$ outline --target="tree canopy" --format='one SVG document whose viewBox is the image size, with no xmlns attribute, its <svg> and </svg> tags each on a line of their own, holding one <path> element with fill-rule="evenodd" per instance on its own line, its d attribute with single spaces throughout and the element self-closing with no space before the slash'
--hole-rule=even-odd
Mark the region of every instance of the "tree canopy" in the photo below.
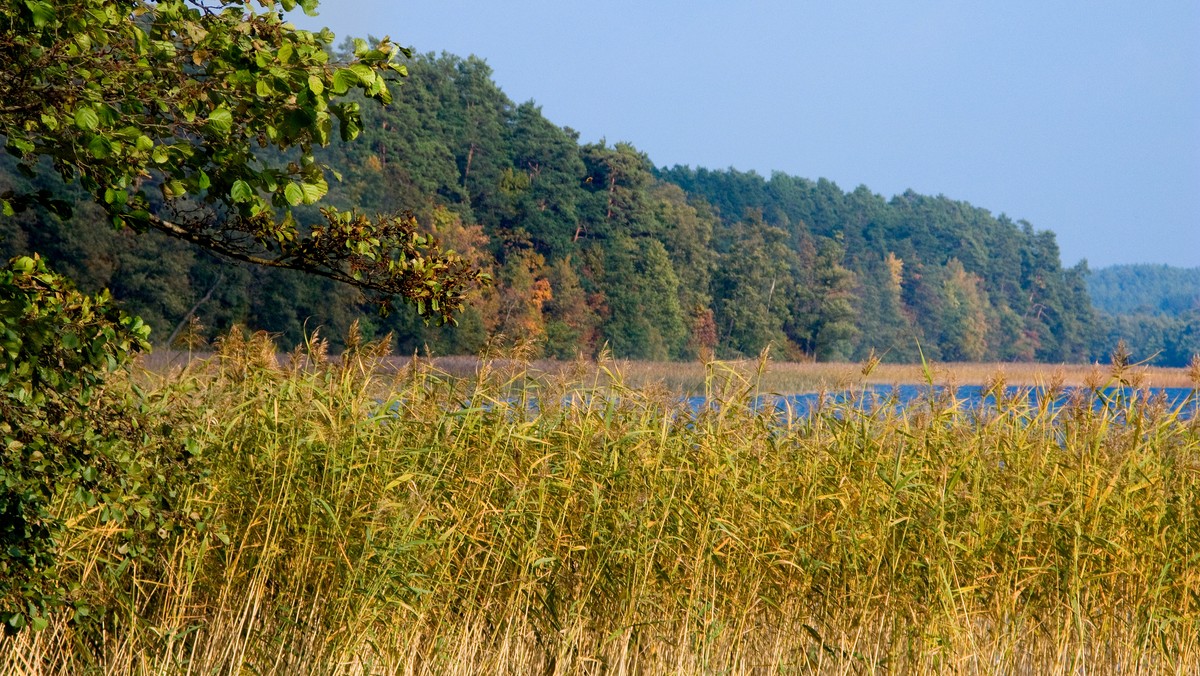
<svg viewBox="0 0 1200 676">
<path fill-rule="evenodd" d="M 374 217 L 324 208 L 315 224 L 301 225 L 293 209 L 315 203 L 329 191 L 330 171 L 314 158 L 314 148 L 330 144 L 335 135 L 348 142 L 362 131 L 361 100 L 390 103 L 394 79 L 407 74 L 396 58 L 408 52 L 389 41 L 354 41 L 353 58 L 340 63 L 330 58 L 331 33 L 297 30 L 282 14 L 299 6 L 312 13 L 316 0 L 72 0 L 65 2 L 23 0 L 0 7 L 0 134 L 27 176 L 51 170 L 88 192 L 114 226 L 156 230 L 238 260 L 313 273 L 365 289 L 386 307 L 396 295 L 414 303 L 421 314 L 450 318 L 480 273 L 419 228 L 411 215 Z M 0 206 L 6 218 L 35 205 L 64 216 L 72 206 L 45 189 L 36 192 L 4 191 Z"/>
<path fill-rule="evenodd" d="M 1054 234 L 960 201 L 908 192 L 887 199 L 862 186 L 847 192 L 829 180 L 687 167 L 659 168 L 631 143 L 581 142 L 577 132 L 549 121 L 535 103 L 510 101 L 480 57 L 408 53 L 392 47 L 390 65 L 376 71 L 395 78 L 401 64 L 410 72 L 402 88 L 385 79 L 395 103 L 375 106 L 360 80 L 328 105 L 358 104 L 360 139 L 354 143 L 309 141 L 311 164 L 331 176 L 322 206 L 415 215 L 414 233 L 432 232 L 475 270 L 494 276 L 494 287 L 465 296 L 455 331 L 425 325 L 415 308 L 379 318 L 352 287 L 278 268 L 227 264 L 158 234 L 135 238 L 96 224 L 112 208 L 102 199 L 86 203 L 60 186 L 23 178 L 0 158 L 0 193 L 7 187 L 74 203 L 88 218 L 65 222 L 43 208 L 0 224 L 0 256 L 42 252 L 52 265 L 76 278 L 87 292 L 110 287 L 115 298 L 156 328 L 155 341 L 167 341 L 192 317 L 199 318 L 209 339 L 237 324 L 269 331 L 294 344 L 315 326 L 334 338 L 356 321 L 368 337 L 393 332 L 399 349 L 461 354 L 533 340 L 544 354 L 562 357 L 597 354 L 606 345 L 619 358 L 739 357 L 756 354 L 771 343 L 788 359 L 864 359 L 874 351 L 886 360 L 949 359 L 1077 361 L 1090 355 L 1099 328 L 1086 293 L 1086 266 L 1063 267 Z M 255 189 L 280 220 L 291 214 L 301 234 L 328 222 L 315 205 L 289 203 L 283 182 Z M 316 33 L 328 55 L 320 69 L 336 74 L 390 42 L 348 42 L 334 50 Z M 258 163 L 285 170 L 305 150 L 299 143 L 282 148 L 268 141 L 267 148 L 252 144 Z M 145 180 L 156 214 L 163 214 L 162 177 Z M 173 202 L 204 205 L 204 191 Z M 329 113 L 336 132 L 343 130 L 336 114 Z M 291 249 L 271 249 L 285 260 Z"/>
</svg>

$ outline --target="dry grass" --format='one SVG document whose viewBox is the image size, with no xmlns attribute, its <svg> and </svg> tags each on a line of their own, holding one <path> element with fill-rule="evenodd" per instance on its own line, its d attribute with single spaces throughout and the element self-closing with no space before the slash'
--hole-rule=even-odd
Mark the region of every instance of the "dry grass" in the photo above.
<svg viewBox="0 0 1200 676">
<path fill-rule="evenodd" d="M 755 379 L 761 391 L 785 394 L 794 394 L 856 387 L 864 385 L 885 385 L 924 384 L 928 381 L 927 367 L 931 370 L 933 383 L 985 386 L 1001 378 L 1011 386 L 1089 386 L 1107 381 L 1111 371 L 1110 366 L 1095 364 L 979 363 L 879 364 L 870 369 L 869 375 L 863 375 L 864 363 L 769 362 L 760 374 L 757 360 L 723 362 L 723 367 Z M 696 393 L 704 391 L 707 375 L 706 364 L 699 362 L 646 362 L 623 360 L 606 361 L 604 367 L 619 373 L 623 382 L 632 387 L 664 387 L 672 391 Z M 1154 388 L 1187 388 L 1193 385 L 1188 369 L 1138 365 L 1130 367 L 1124 377 L 1133 385 Z M 471 377 L 484 361 L 473 357 L 441 357 L 431 360 L 436 367 L 456 376 Z M 581 367 L 578 363 L 549 360 L 535 360 L 525 364 L 534 375 L 559 376 Z M 395 357 L 389 363 L 390 368 L 403 368 L 409 360 Z M 588 363 L 583 365 L 591 375 L 598 374 L 599 364 Z"/>
<path fill-rule="evenodd" d="M 984 413 L 934 394 L 909 410 L 833 408 L 796 420 L 754 408 L 755 393 L 776 388 L 755 378 L 793 365 L 705 365 L 700 386 L 713 405 L 695 413 L 679 405 L 665 372 L 643 374 L 661 386 L 631 387 L 611 363 L 567 365 L 554 378 L 519 361 L 472 364 L 460 378 L 425 360 L 398 367 L 364 351 L 332 365 L 310 354 L 291 365 L 263 342 L 234 341 L 216 359 L 164 374 L 142 374 L 144 386 L 176 403 L 179 426 L 200 441 L 212 474 L 190 499 L 216 510 L 224 529 L 190 533 L 165 545 L 155 571 L 131 570 L 129 588 L 110 591 L 123 613 L 96 645 L 83 644 L 69 622 L 0 642 L 0 673 L 494 673 L 1197 673 L 1200 664 L 1200 423 L 1146 400 L 1078 401 L 1060 410 L 1012 396 Z M 79 524 L 64 544 L 80 563 L 104 551 L 106 535 Z M 83 564 L 63 572 L 94 585 Z M 819 373 L 805 364 L 784 385 Z M 833 365 L 821 377 L 854 378 Z M 1022 377 L 1006 366 L 1009 383 Z"/>
<path fill-rule="evenodd" d="M 754 379 L 763 393 L 797 394 L 874 385 L 917 385 L 927 383 L 986 386 L 1001 379 L 1009 385 L 1023 387 L 1087 387 L 1106 382 L 1113 371 L 1109 364 L 1052 364 L 1009 362 L 992 362 L 905 364 L 878 363 L 871 365 L 849 362 L 768 362 L 761 371 L 758 359 L 721 362 L 723 368 Z M 426 363 L 452 377 L 473 378 L 485 363 L 491 368 L 517 368 L 530 377 L 539 379 L 567 377 L 590 381 L 607 378 L 606 373 L 614 373 L 625 386 L 637 388 L 665 388 L 673 392 L 700 393 L 704 391 L 709 370 L 704 362 L 649 362 L 603 358 L 599 361 L 563 361 L 548 359 L 481 358 L 472 356 L 414 357 L 391 356 L 378 362 L 382 371 L 399 372 L 414 363 Z M 1126 381 L 1136 387 L 1163 388 L 1190 388 L 1196 378 L 1188 368 L 1157 367 L 1136 364 L 1128 367 L 1123 375 Z M 142 360 L 146 369 L 159 372 L 181 367 L 193 359 L 206 360 L 213 356 L 212 352 L 189 353 L 176 351 L 158 350 Z M 280 353 L 278 361 L 286 361 L 288 356 Z"/>
</svg>

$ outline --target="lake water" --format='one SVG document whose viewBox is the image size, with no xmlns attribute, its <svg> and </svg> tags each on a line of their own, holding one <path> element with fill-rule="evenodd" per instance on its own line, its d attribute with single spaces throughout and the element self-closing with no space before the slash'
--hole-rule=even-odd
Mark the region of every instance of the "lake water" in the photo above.
<svg viewBox="0 0 1200 676">
<path fill-rule="evenodd" d="M 979 386 L 958 386 L 951 391 L 947 386 L 899 385 L 895 386 L 873 386 L 854 391 L 760 396 L 756 402 L 757 409 L 773 406 L 781 412 L 791 411 L 796 417 L 804 417 L 823 407 L 836 406 L 850 406 L 862 410 L 872 410 L 882 407 L 892 407 L 898 410 L 906 410 L 916 407 L 929 407 L 932 402 L 950 402 L 951 396 L 960 408 L 982 410 L 996 407 L 996 397 Z M 1060 388 L 1049 403 L 1051 409 L 1056 410 L 1076 398 L 1090 400 L 1094 408 L 1099 409 L 1108 406 L 1118 410 L 1132 401 L 1160 399 L 1169 411 L 1179 410 L 1181 418 L 1190 419 L 1200 414 L 1200 398 L 1195 390 L 1188 388 L 1149 388 L 1144 390 L 1112 387 L 1093 392 L 1086 388 Z M 1008 387 L 1005 391 L 1005 398 L 1010 400 L 1017 397 L 1025 398 L 1030 406 L 1037 407 L 1051 394 L 1046 388 L 1030 387 Z M 696 412 L 712 404 L 702 396 L 688 397 L 688 405 Z"/>
</svg>

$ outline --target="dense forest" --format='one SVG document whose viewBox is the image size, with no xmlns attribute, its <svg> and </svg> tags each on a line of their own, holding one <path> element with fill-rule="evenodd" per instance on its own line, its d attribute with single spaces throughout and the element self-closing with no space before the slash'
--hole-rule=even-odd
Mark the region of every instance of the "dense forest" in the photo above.
<svg viewBox="0 0 1200 676">
<path fill-rule="evenodd" d="M 1092 312 L 1086 264 L 1063 268 L 1054 234 L 948 197 L 907 193 L 887 199 L 862 186 L 848 192 L 828 180 L 675 166 L 659 167 L 629 143 L 581 143 L 578 134 L 547 119 L 533 102 L 515 104 L 499 89 L 483 59 L 429 54 L 409 61 L 410 76 L 387 108 L 363 104 L 361 138 L 325 151 L 321 158 L 342 175 L 324 202 L 383 213 L 410 211 L 443 242 L 489 272 L 494 284 L 476 293 L 455 327 L 427 326 L 408 308 L 380 317 L 353 288 L 299 273 L 235 265 L 173 239 L 111 230 L 96 208 L 81 201 L 69 225 L 44 209 L 0 221 L 0 256 L 37 250 L 87 290 L 105 287 L 154 327 L 153 339 L 160 344 L 206 340 L 236 324 L 276 333 L 284 343 L 296 343 L 316 328 L 335 342 L 356 318 L 369 336 L 393 332 L 401 350 L 450 354 L 521 344 L 548 357 L 592 356 L 605 346 L 618 357 L 662 360 L 753 355 L 772 343 L 781 359 L 861 359 L 873 351 L 889 362 L 920 359 L 1078 361 L 1103 356 L 1133 325 Z M 1159 315 L 1166 323 L 1183 321 L 1188 334 L 1156 352 L 1159 362 L 1186 360 L 1196 347 L 1194 301 L 1191 320 Z M 0 164 L 0 188 L 45 188 L 71 200 L 73 191 L 45 176 L 29 179 Z"/>
<path fill-rule="evenodd" d="M 1164 365 L 1184 365 L 1193 355 L 1200 354 L 1200 268 L 1177 268 L 1164 265 L 1141 264 L 1112 266 L 1094 271 L 1088 278 L 1088 289 L 1097 313 L 1097 336 L 1094 342 L 1097 353 L 1123 339 L 1133 347 L 1137 358 Z"/>
<path fill-rule="evenodd" d="M 1113 315 L 1142 314 L 1179 315 L 1200 309 L 1200 268 L 1178 268 L 1165 265 L 1145 264 L 1117 265 L 1096 270 L 1088 277 L 1087 285 L 1094 307 L 1099 311 Z"/>
</svg>

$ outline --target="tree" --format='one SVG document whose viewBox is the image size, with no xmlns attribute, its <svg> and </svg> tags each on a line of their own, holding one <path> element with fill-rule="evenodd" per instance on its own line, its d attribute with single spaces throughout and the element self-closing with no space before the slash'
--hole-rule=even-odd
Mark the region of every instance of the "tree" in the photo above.
<svg viewBox="0 0 1200 676">
<path fill-rule="evenodd" d="M 78 184 L 100 205 L 114 226 L 156 230 L 241 261 L 313 273 L 369 291 L 385 309 L 396 295 L 414 303 L 420 313 L 451 320 L 469 286 L 481 280 L 481 274 L 418 230 L 415 219 L 405 216 L 371 218 L 352 212 L 323 209 L 316 225 L 302 226 L 293 209 L 317 202 L 328 190 L 326 168 L 314 159 L 313 149 L 331 143 L 336 122 L 341 140 L 353 140 L 361 130 L 360 103 L 347 96 L 353 92 L 386 105 L 391 99 L 388 82 L 406 72 L 396 57 L 409 54 L 386 39 L 374 45 L 355 40 L 353 61 L 335 64 L 328 54 L 332 33 L 301 31 L 283 20 L 283 12 L 299 7 L 312 14 L 317 0 L 78 0 L 56 3 L 26 0 L 0 8 L 0 134 L 26 174 L 52 170 Z M 70 208 L 46 191 L 23 193 L 9 190 L 0 195 L 0 209 L 6 217 L 37 205 L 62 214 Z"/>
<path fill-rule="evenodd" d="M 595 354 L 599 340 L 598 332 L 600 320 L 593 307 L 569 256 L 559 259 L 549 267 L 548 276 L 552 290 L 552 297 L 546 305 L 546 355 L 561 359 L 571 359 L 580 355 L 591 356 Z"/>
<path fill-rule="evenodd" d="M 420 229 L 412 215 L 374 218 L 327 208 L 306 224 L 299 216 L 328 191 L 327 172 L 313 151 L 331 142 L 335 124 L 343 142 L 357 137 L 362 125 L 358 96 L 387 104 L 391 77 L 405 74 L 393 43 L 355 41 L 353 61 L 332 63 L 327 50 L 333 35 L 296 30 L 282 16 L 298 4 L 311 13 L 316 0 L 21 0 L 0 5 L 0 136 L 26 178 L 60 177 L 87 195 L 87 217 L 137 232 L 156 231 L 244 262 L 311 273 L 371 292 L 385 309 L 397 295 L 415 304 L 418 314 L 452 320 L 468 288 L 485 277 Z M 150 402 L 137 390 L 104 387 L 107 377 L 147 345 L 148 327 L 112 307 L 107 291 L 94 297 L 78 292 L 36 257 L 18 257 L 0 273 L 0 622 L 8 632 L 46 626 L 48 614 L 73 607 L 75 619 L 94 615 L 78 582 L 59 575 L 57 542 L 72 509 L 93 513 L 126 541 L 98 564 L 100 577 L 148 574 L 152 548 L 183 532 L 186 519 L 175 511 L 184 487 L 197 481 L 188 446 L 168 433 L 155 434 Z M 5 221 L 16 220 L 19 212 L 38 211 L 40 230 L 58 228 L 74 207 L 44 183 L 7 181 L 0 189 L 0 213 Z M 187 256 L 158 257 L 154 276 L 124 276 L 136 295 L 162 285 L 161 272 L 184 277 L 192 266 Z"/>
<path fill-rule="evenodd" d="M 511 230 L 522 229 L 538 251 L 550 259 L 562 258 L 573 250 L 573 240 L 579 218 L 576 202 L 580 195 L 578 187 L 584 176 L 585 170 L 577 144 L 577 137 L 553 124 L 543 117 L 538 107 L 530 102 L 517 107 L 513 121 L 512 159 L 517 176 L 525 178 L 525 189 L 514 192 L 512 218 L 503 225 Z"/>
<path fill-rule="evenodd" d="M 959 259 L 951 258 L 947 265 L 943 288 L 945 313 L 943 317 L 941 342 L 944 359 L 956 361 L 980 361 L 988 351 L 986 338 L 988 330 L 987 321 L 984 310 L 987 304 L 986 293 L 980 289 L 981 281 L 978 276 L 968 273 Z"/>
<path fill-rule="evenodd" d="M 793 269 L 794 288 L 789 316 L 783 327 L 790 340 L 805 353 L 821 361 L 846 359 L 852 350 L 851 342 L 861 332 L 854 322 L 854 274 L 842 265 L 845 251 L 840 239 L 820 237 L 816 242 L 806 237 L 800 243 L 798 260 Z"/>
<path fill-rule="evenodd" d="M 551 284 L 545 276 L 545 259 L 531 249 L 511 254 L 498 274 L 498 288 L 499 302 L 491 333 L 503 336 L 509 345 L 527 342 L 534 345 L 543 342 L 546 332 L 544 306 L 554 296 Z"/>
<path fill-rule="evenodd" d="M 858 316 L 862 334 L 856 354 L 857 358 L 866 359 L 873 349 L 886 361 L 899 362 L 912 362 L 918 359 L 919 353 L 917 349 L 919 342 L 910 314 L 903 301 L 903 287 L 905 262 L 891 251 L 878 263 L 864 266 L 864 274 L 859 278 L 858 301 Z"/>
<path fill-rule="evenodd" d="M 760 211 L 750 211 L 743 220 L 729 230 L 721 257 L 712 281 L 714 319 L 723 354 L 734 356 L 753 356 L 772 343 L 782 348 L 788 342 L 783 328 L 793 317 L 797 270 L 801 269 L 798 256 L 786 247 L 787 232 L 764 223 Z"/>
<path fill-rule="evenodd" d="M 688 336 L 683 312 L 679 305 L 678 281 L 665 248 L 659 240 L 648 237 L 632 237 L 622 233 L 609 238 L 601 248 L 603 259 L 603 282 L 609 314 L 603 325 L 603 334 L 615 355 L 622 358 L 664 360 L 679 358 L 685 350 Z"/>
<path fill-rule="evenodd" d="M 80 293 L 36 257 L 18 257 L 0 271 L 0 627 L 6 635 L 28 627 L 45 628 L 49 612 L 70 608 L 77 622 L 104 614 L 89 606 L 86 592 L 75 579 L 64 579 L 57 567 L 59 537 L 66 526 L 65 512 L 92 513 L 121 543 L 111 556 L 97 557 L 93 580 L 123 575 L 132 568 L 146 576 L 154 564 L 148 549 L 182 531 L 186 519 L 179 511 L 185 486 L 200 479 L 186 441 L 153 432 L 153 404 L 106 385 L 107 376 L 133 353 L 147 347 L 148 326 L 115 308 L 107 292 L 94 297 Z"/>
<path fill-rule="evenodd" d="M 654 200 L 655 217 L 661 224 L 663 242 L 679 282 L 679 305 L 686 316 L 689 335 L 688 348 L 684 353 L 690 357 L 705 354 L 711 357 L 716 345 L 716 334 L 710 289 L 717 256 L 711 244 L 716 219 L 706 204 L 692 204 L 687 201 L 687 196 L 678 186 L 659 182 L 651 188 L 651 195 Z"/>
<path fill-rule="evenodd" d="M 573 237 L 576 241 L 583 237 L 602 240 L 622 233 L 635 237 L 658 235 L 647 193 L 652 180 L 651 167 L 648 157 L 629 144 L 620 142 L 611 148 L 602 142 L 583 146 L 580 151 L 587 175 L 584 180 L 584 186 L 588 194 L 581 204 L 582 222 Z"/>
</svg>

